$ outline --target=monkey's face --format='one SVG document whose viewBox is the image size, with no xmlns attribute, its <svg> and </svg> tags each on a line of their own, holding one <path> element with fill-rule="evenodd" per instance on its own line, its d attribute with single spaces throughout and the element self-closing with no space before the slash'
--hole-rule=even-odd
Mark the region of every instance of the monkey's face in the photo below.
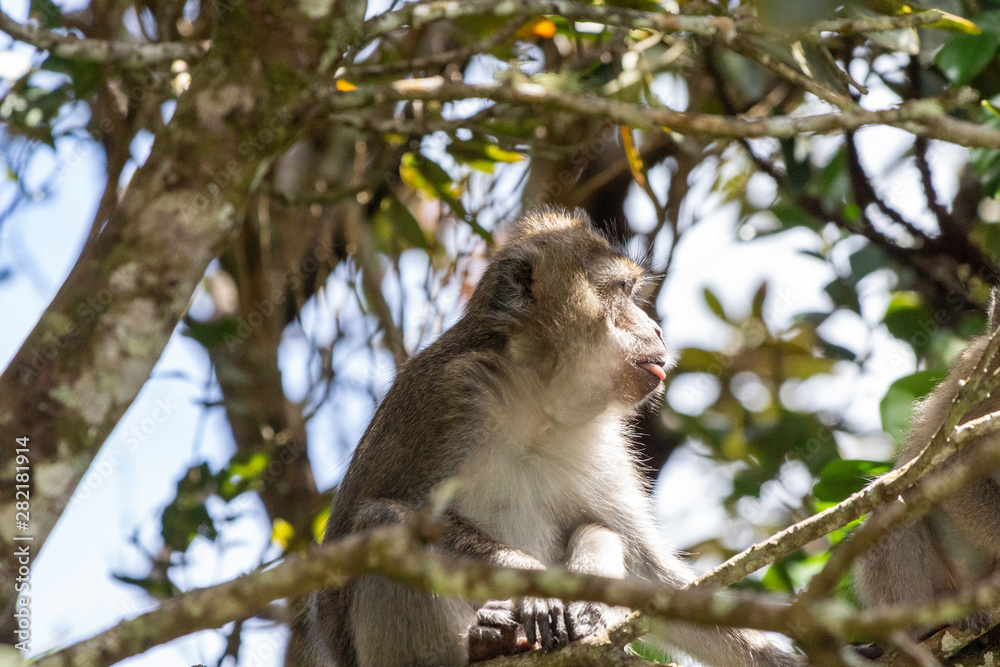
<svg viewBox="0 0 1000 667">
<path fill-rule="evenodd" d="M 643 401 L 661 386 L 661 381 L 665 379 L 670 358 L 659 325 L 639 306 L 645 294 L 646 278 L 641 268 L 622 256 L 615 255 L 607 264 L 605 269 L 590 277 L 604 305 L 606 338 L 605 353 L 610 361 L 618 366 L 615 383 L 616 393 L 623 402 L 634 404 Z"/>
<path fill-rule="evenodd" d="M 539 367 L 544 368 L 546 355 L 552 365 L 552 384 L 565 402 L 574 404 L 576 410 L 600 411 L 611 403 L 629 412 L 654 393 L 665 379 L 669 358 L 660 328 L 641 307 L 648 282 L 642 267 L 614 251 L 602 240 L 582 251 L 579 244 L 568 244 L 572 255 L 543 258 L 535 264 L 532 281 L 537 299 L 527 313 L 526 339 L 550 343 L 537 348 Z"/>
<path fill-rule="evenodd" d="M 556 211 L 544 211 L 524 217 L 513 230 L 513 237 L 492 262 L 469 309 L 491 313 L 493 323 L 507 333 L 511 356 L 519 366 L 537 375 L 548 386 L 553 412 L 598 413 L 613 405 L 628 413 L 660 388 L 670 359 L 660 329 L 641 307 L 648 281 L 643 268 L 612 248 L 592 227 L 586 217 Z"/>
</svg>

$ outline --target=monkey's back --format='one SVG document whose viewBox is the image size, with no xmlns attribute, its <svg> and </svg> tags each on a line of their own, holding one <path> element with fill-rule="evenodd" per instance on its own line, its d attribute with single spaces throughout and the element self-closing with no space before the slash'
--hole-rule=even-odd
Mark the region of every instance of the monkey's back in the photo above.
<svg viewBox="0 0 1000 667">
<path fill-rule="evenodd" d="M 420 507 L 435 484 L 455 475 L 471 438 L 477 437 L 467 426 L 481 402 L 478 398 L 493 389 L 485 379 L 502 372 L 507 337 L 464 317 L 431 345 L 403 364 L 357 447 L 334 500 L 324 537 L 324 544 L 342 538 L 359 529 L 359 513 L 370 501 L 396 501 L 413 508 Z M 349 585 L 343 589 L 329 589 L 318 592 L 313 600 L 313 644 L 322 644 L 340 667 L 354 667 L 357 663 L 348 624 L 351 591 Z"/>
<path fill-rule="evenodd" d="M 922 603 L 946 597 L 994 572 L 998 565 L 994 518 L 1000 511 L 1000 469 L 956 493 L 915 523 L 893 531 L 862 557 L 855 568 L 855 583 L 859 597 L 867 607 Z M 956 360 L 948 375 L 917 407 L 909 435 L 895 467 L 899 468 L 919 454 L 945 419 L 962 382 L 974 372 L 989 340 L 986 336 L 972 340 Z M 1000 397 L 993 396 L 979 403 L 964 415 L 964 422 L 1000 409 Z M 944 466 L 960 461 L 983 443 L 982 438 L 954 454 Z M 982 515 L 976 510 L 985 506 L 993 509 Z"/>
</svg>

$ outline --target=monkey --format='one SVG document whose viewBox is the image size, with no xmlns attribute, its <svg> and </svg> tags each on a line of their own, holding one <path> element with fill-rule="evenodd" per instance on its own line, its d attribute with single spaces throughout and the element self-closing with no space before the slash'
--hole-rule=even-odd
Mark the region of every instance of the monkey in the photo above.
<svg viewBox="0 0 1000 667">
<path fill-rule="evenodd" d="M 401 523 L 426 504 L 429 492 L 445 479 L 459 482 L 445 514 L 446 534 L 435 547 L 449 554 L 501 566 L 534 570 L 562 564 L 570 571 L 621 578 L 633 575 L 679 588 L 694 578 L 689 565 L 659 536 L 652 514 L 649 494 L 630 446 L 630 417 L 661 393 L 670 359 L 660 328 L 639 306 L 648 278 L 642 266 L 613 249 L 584 213 L 548 208 L 525 214 L 508 229 L 507 238 L 489 262 L 459 321 L 402 366 L 358 445 L 334 500 L 325 535 L 326 543 L 359 531 Z M 373 574 L 313 595 L 310 617 L 317 650 L 340 667 L 379 667 L 469 664 L 471 646 L 508 637 L 512 627 L 519 628 L 528 644 L 552 651 L 622 620 L 630 610 L 596 603 L 533 598 L 476 603 L 422 593 Z M 759 631 L 666 623 L 660 640 L 698 660 L 719 667 L 774 667 L 804 664 L 799 656 L 779 650 Z"/>
<path fill-rule="evenodd" d="M 861 604 L 867 608 L 919 604 L 950 597 L 990 576 L 1000 568 L 1000 468 L 950 496 L 931 512 L 913 524 L 895 529 L 859 558 L 854 567 L 854 587 Z M 975 370 L 989 341 L 989 336 L 981 336 L 972 340 L 958 357 L 947 375 L 917 406 L 908 437 L 894 465 L 898 468 L 917 456 L 945 420 L 960 386 Z M 962 418 L 967 421 L 1000 409 L 1000 396 L 993 395 L 972 407 Z M 988 629 L 988 614 L 980 612 L 958 622 L 960 629 L 981 632 Z M 993 288 L 988 319 L 990 331 L 995 332 L 1000 325 L 1000 288 Z M 945 465 L 966 458 L 978 445 L 1000 436 L 991 434 L 969 444 L 951 457 Z M 916 628 L 912 634 L 914 639 L 921 639 L 936 628 Z"/>
</svg>

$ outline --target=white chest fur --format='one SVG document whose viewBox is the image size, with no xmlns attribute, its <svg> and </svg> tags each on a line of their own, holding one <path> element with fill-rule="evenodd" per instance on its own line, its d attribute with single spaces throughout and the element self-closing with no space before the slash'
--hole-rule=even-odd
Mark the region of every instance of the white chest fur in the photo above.
<svg viewBox="0 0 1000 667">
<path fill-rule="evenodd" d="M 620 471 L 630 469 L 631 464 L 623 435 L 620 416 L 609 411 L 583 425 L 569 426 L 554 423 L 541 408 L 507 412 L 475 447 L 477 453 L 460 468 L 461 488 L 456 499 L 458 512 L 496 539 L 549 564 L 562 561 L 568 531 L 581 521 L 599 519 L 616 504 L 609 498 L 634 485 L 633 479 L 621 479 Z M 608 477 L 611 470 L 619 471 L 617 480 Z"/>
</svg>

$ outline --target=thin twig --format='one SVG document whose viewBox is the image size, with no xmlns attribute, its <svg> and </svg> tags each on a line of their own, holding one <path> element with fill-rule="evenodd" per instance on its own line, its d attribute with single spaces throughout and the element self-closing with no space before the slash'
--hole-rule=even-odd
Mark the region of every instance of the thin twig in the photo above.
<svg viewBox="0 0 1000 667">
<path fill-rule="evenodd" d="M 364 78 L 388 76 L 420 71 L 455 63 L 463 63 L 478 54 L 487 52 L 505 42 L 525 23 L 524 17 L 518 16 L 510 20 L 507 24 L 484 39 L 468 46 L 426 56 L 410 58 L 391 63 L 364 63 L 346 66 L 337 72 L 336 76 L 342 76 L 354 83 Z"/>
<path fill-rule="evenodd" d="M 745 37 L 737 35 L 730 39 L 722 40 L 728 48 L 770 70 L 798 87 L 839 108 L 846 109 L 852 109 L 858 106 L 849 96 L 833 91 L 793 68 L 786 63 L 757 47 L 753 42 Z"/>
</svg>

